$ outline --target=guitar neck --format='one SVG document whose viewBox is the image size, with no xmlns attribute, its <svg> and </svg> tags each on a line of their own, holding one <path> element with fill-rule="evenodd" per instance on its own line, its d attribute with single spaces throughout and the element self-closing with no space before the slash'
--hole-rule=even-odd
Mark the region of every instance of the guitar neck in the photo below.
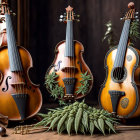
<svg viewBox="0 0 140 140">
<path fill-rule="evenodd" d="M 129 30 L 130 26 L 130 20 L 128 19 L 129 20 L 125 20 L 125 21 L 121 35 L 117 51 L 114 64 L 114 67 L 123 67 L 124 63 L 125 56 L 128 43 Z"/>
</svg>

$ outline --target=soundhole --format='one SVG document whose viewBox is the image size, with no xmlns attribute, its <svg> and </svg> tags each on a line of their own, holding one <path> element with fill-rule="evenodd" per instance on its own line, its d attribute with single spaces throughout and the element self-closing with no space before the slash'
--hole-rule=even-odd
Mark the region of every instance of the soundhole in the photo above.
<svg viewBox="0 0 140 140">
<path fill-rule="evenodd" d="M 123 82 L 123 81 L 126 77 L 126 69 L 121 67 L 116 67 L 118 68 L 114 68 L 112 72 L 112 77 L 115 82 Z"/>
</svg>

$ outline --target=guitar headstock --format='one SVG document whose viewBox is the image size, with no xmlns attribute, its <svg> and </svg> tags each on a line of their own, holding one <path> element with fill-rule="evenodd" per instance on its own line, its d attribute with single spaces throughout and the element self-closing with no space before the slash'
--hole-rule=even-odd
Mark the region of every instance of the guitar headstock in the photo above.
<svg viewBox="0 0 140 140">
<path fill-rule="evenodd" d="M 65 15 L 60 15 L 60 17 L 59 21 L 61 22 L 74 21 L 74 20 L 78 22 L 81 20 L 77 19 L 81 16 L 80 15 L 76 15 L 73 11 L 73 8 L 69 5 L 66 9 L 66 13 L 63 14 Z"/>
<path fill-rule="evenodd" d="M 124 17 L 120 19 L 122 20 L 126 20 L 130 19 L 131 20 L 135 20 L 139 21 L 138 18 L 138 12 L 136 12 L 136 10 L 134 6 L 134 3 L 132 2 L 131 1 L 128 5 L 129 11 L 127 12 L 126 13 Z"/>
</svg>

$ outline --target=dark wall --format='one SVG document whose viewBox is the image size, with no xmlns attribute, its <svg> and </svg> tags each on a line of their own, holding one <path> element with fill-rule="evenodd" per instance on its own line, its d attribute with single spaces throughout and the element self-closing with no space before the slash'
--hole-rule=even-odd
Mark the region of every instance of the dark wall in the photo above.
<svg viewBox="0 0 140 140">
<path fill-rule="evenodd" d="M 80 22 L 74 24 L 74 38 L 79 41 L 84 45 L 85 50 L 84 55 L 84 59 L 87 64 L 91 70 L 93 74 L 94 78 L 94 85 L 92 90 L 90 94 L 85 98 L 90 102 L 96 102 L 99 89 L 105 78 L 104 59 L 105 55 L 109 48 L 106 42 L 101 41 L 103 37 L 106 30 L 105 23 L 110 19 L 113 23 L 114 27 L 116 31 L 117 37 L 116 39 L 119 40 L 119 39 L 123 25 L 123 21 L 120 21 L 120 17 L 123 17 L 124 13 L 128 11 L 127 5 L 130 0 L 70 0 L 72 1 L 64 0 L 30 0 L 30 34 L 29 50 L 33 58 L 34 66 L 36 74 L 33 78 L 36 82 L 40 83 L 41 89 L 45 103 L 49 102 L 49 94 L 46 90 L 44 84 L 44 77 L 46 71 L 53 61 L 55 55 L 54 50 L 57 43 L 65 39 L 65 33 L 66 33 L 65 29 L 66 25 L 59 22 L 59 16 L 65 12 L 65 8 L 70 4 L 74 9 L 75 13 L 80 14 Z M 134 0 L 137 11 L 140 11 L 140 0 Z M 137 41 L 135 47 L 140 49 L 140 41 Z"/>
</svg>

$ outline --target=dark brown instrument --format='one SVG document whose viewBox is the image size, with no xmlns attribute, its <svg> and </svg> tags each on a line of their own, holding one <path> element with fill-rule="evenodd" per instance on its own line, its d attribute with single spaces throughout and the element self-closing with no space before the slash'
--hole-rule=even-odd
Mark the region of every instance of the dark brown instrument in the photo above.
<svg viewBox="0 0 140 140">
<path fill-rule="evenodd" d="M 65 94 L 63 99 L 65 100 L 69 100 L 78 99 L 83 97 L 89 93 L 92 87 L 93 81 L 93 77 L 90 70 L 84 61 L 83 58 L 82 54 L 84 51 L 83 45 L 78 41 L 77 40 L 73 40 L 73 21 L 75 20 L 80 21 L 77 19 L 75 19 L 75 17 L 79 17 L 79 14 L 78 16 L 74 14 L 73 9 L 73 8 L 69 6 L 66 8 L 66 12 L 65 14 L 60 16 L 60 21 L 62 21 L 66 23 L 66 40 L 59 42 L 56 47 L 55 51 L 56 55 L 52 65 L 51 66 L 47 72 L 50 74 L 53 72 L 55 72 L 58 76 L 58 78 L 56 79 L 58 82 L 59 86 L 64 87 L 64 94 Z M 78 95 L 76 92 L 81 85 L 80 80 L 82 79 L 81 77 L 81 73 L 84 73 L 87 72 L 87 74 L 91 76 L 91 81 L 87 84 L 89 84 L 88 88 L 85 94 L 79 93 Z"/>
<path fill-rule="evenodd" d="M 123 28 L 119 43 L 118 48 L 115 47 L 108 52 L 105 59 L 105 66 L 107 70 L 107 76 L 105 82 L 101 88 L 99 96 L 99 100 L 101 107 L 102 107 L 106 110 L 115 114 L 122 118 L 130 118 L 138 116 L 140 116 L 140 78 L 139 80 L 140 72 L 140 51 L 130 46 L 129 45 L 129 31 L 130 25 L 133 19 L 135 19 L 135 14 L 137 14 L 135 11 L 134 6 L 134 2 L 133 4 L 132 2 L 128 4 L 128 8 L 130 8 L 130 9 L 126 14 L 124 18 L 123 18 L 125 22 Z"/>
<path fill-rule="evenodd" d="M 42 96 L 40 91 L 37 85 L 34 84 L 30 81 L 28 73 L 29 69 L 33 66 L 31 55 L 29 53 L 26 49 L 22 47 L 16 46 L 16 41 L 14 33 L 10 16 L 8 6 L 6 1 L 2 1 L 2 13 L 0 14 L 4 15 L 4 21 L 6 18 L 6 29 L 4 29 L 6 32 L 4 40 L 2 44 L 7 45 L 7 46 L 1 48 L 0 51 L 0 114 L 4 114 L 2 115 L 7 116 L 9 120 L 23 120 L 29 118 L 33 116 L 40 110 L 42 103 Z"/>
</svg>

